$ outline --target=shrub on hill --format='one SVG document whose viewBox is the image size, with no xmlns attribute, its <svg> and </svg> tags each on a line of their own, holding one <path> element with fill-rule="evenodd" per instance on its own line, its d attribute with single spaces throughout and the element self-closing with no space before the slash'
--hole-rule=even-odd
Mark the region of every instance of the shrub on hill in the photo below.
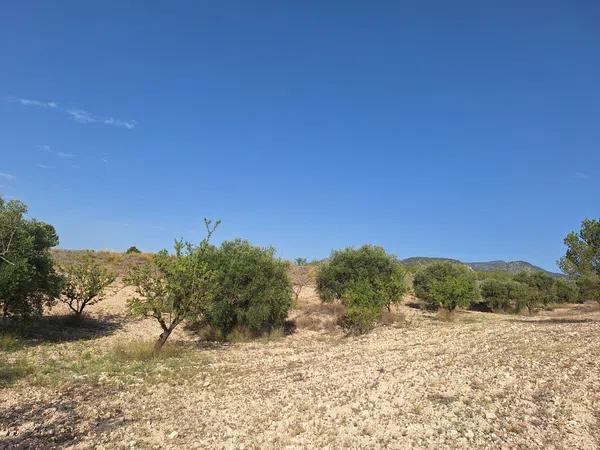
<svg viewBox="0 0 600 450">
<path fill-rule="evenodd" d="M 133 315 L 154 318 L 160 325 L 162 332 L 155 344 L 154 351 L 159 352 L 175 328 L 184 320 L 195 320 L 206 313 L 215 297 L 217 288 L 216 275 L 207 262 L 206 255 L 210 248 L 209 241 L 220 221 L 214 224 L 205 218 L 207 237 L 197 246 L 178 240 L 175 244 L 175 252 L 171 254 L 164 250 L 154 255 L 150 263 L 133 268 L 126 279 L 127 283 L 135 287 L 136 295 L 128 300 L 128 308 Z"/>
<path fill-rule="evenodd" d="M 480 286 L 480 293 L 487 307 L 493 311 L 504 310 L 515 307 L 519 300 L 519 296 L 523 294 L 523 285 L 513 280 L 488 279 L 483 281 Z"/>
<path fill-rule="evenodd" d="M 90 253 L 84 253 L 76 263 L 61 268 L 62 276 L 62 291 L 59 300 L 64 303 L 74 312 L 76 316 L 81 316 L 84 310 L 88 306 L 93 305 L 103 300 L 106 288 L 116 279 L 114 274 L 99 264 Z"/>
<path fill-rule="evenodd" d="M 287 272 L 287 263 L 276 258 L 274 248 L 255 247 L 245 240 L 224 241 L 219 247 L 212 247 L 206 251 L 206 259 L 209 267 L 215 274 L 216 292 L 205 315 L 206 322 L 220 333 L 222 338 L 226 338 L 235 330 L 237 334 L 243 334 L 251 337 L 270 332 L 282 326 L 292 305 L 292 288 Z"/>
<path fill-rule="evenodd" d="M 469 269 L 463 265 L 447 262 L 441 262 L 430 265 L 418 272 L 415 276 L 413 283 L 415 294 L 420 298 L 424 300 L 428 309 L 436 310 L 441 308 L 452 311 L 459 307 L 467 307 L 472 301 L 478 297 L 477 287 L 473 275 Z"/>
<path fill-rule="evenodd" d="M 25 318 L 42 313 L 44 306 L 51 306 L 60 292 L 60 278 L 54 270 L 50 248 L 58 245 L 58 238 L 54 228 L 50 225 L 40 221 L 25 218 L 27 207 L 21 202 L 16 200 L 6 201 L 0 197 L 0 315 L 21 318 Z"/>
<path fill-rule="evenodd" d="M 317 272 L 317 290 L 322 301 L 326 303 L 334 301 L 341 301 L 347 309 L 342 324 L 351 331 L 364 332 L 371 328 L 382 314 L 384 308 L 391 309 L 392 304 L 401 301 L 403 294 L 407 292 L 405 269 L 395 258 L 387 254 L 383 248 L 370 245 L 366 245 L 358 249 L 349 248 L 333 252 L 328 262 L 322 265 Z"/>
<path fill-rule="evenodd" d="M 128 254 L 140 254 L 141 252 L 136 246 L 132 246 L 128 248 L 125 253 Z"/>
</svg>

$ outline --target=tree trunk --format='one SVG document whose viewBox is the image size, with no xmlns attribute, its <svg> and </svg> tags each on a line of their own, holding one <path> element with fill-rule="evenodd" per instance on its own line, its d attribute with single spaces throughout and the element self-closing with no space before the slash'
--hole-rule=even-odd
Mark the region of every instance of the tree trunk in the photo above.
<svg viewBox="0 0 600 450">
<path fill-rule="evenodd" d="M 166 342 L 170 335 L 172 331 L 172 329 L 165 329 L 160 335 L 154 346 L 154 352 L 157 353 L 161 350 L 163 346 Z"/>
</svg>

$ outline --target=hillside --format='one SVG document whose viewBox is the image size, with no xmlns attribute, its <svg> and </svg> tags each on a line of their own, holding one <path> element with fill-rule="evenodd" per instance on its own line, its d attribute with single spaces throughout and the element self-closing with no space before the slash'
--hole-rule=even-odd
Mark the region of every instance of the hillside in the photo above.
<svg viewBox="0 0 600 450">
<path fill-rule="evenodd" d="M 508 261 L 498 260 L 482 262 L 463 262 L 458 259 L 430 257 L 411 257 L 401 260 L 401 262 L 409 267 L 417 269 L 436 262 L 448 261 L 466 265 L 477 271 L 489 272 L 490 271 L 500 271 L 515 274 L 523 271 L 528 272 L 534 272 L 541 271 L 553 276 L 562 276 L 562 274 L 548 271 L 525 261 Z"/>
</svg>

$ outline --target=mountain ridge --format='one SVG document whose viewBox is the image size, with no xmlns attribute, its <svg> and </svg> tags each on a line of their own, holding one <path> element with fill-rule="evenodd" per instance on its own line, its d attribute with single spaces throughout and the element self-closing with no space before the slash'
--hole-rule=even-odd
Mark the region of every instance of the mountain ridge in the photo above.
<svg viewBox="0 0 600 450">
<path fill-rule="evenodd" d="M 500 260 L 473 262 L 464 262 L 457 259 L 440 257 L 409 257 L 400 261 L 403 263 L 415 267 L 421 267 L 436 262 L 447 261 L 466 265 L 474 270 L 486 272 L 489 271 L 501 271 L 515 274 L 523 271 L 528 272 L 535 272 L 540 271 L 556 277 L 564 276 L 563 274 L 549 271 L 523 260 L 508 261 Z"/>
</svg>

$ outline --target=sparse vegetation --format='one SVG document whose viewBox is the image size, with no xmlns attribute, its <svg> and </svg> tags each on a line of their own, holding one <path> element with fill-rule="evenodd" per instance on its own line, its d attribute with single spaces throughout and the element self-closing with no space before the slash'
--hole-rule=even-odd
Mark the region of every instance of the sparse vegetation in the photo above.
<svg viewBox="0 0 600 450">
<path fill-rule="evenodd" d="M 106 289 L 116 278 L 115 274 L 103 267 L 93 258 L 89 252 L 85 252 L 80 258 L 79 262 L 61 268 L 62 276 L 62 289 L 59 300 L 68 306 L 77 316 L 81 315 L 86 307 L 93 305 L 103 300 Z"/>
</svg>

